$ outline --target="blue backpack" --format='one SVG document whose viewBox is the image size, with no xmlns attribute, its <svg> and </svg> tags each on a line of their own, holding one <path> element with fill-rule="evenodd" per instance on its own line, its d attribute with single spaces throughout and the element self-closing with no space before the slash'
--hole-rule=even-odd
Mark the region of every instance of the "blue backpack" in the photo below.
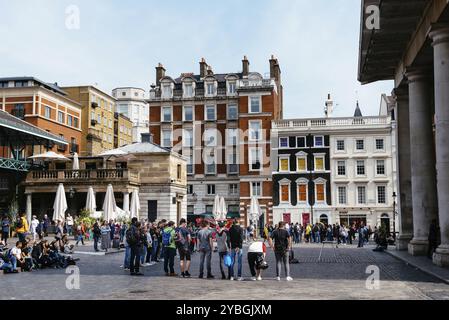
<svg viewBox="0 0 449 320">
<path fill-rule="evenodd" d="M 162 236 L 162 244 L 165 246 L 169 246 L 171 243 L 171 234 L 173 230 L 174 229 L 169 229 L 171 230 L 167 232 L 163 231 Z"/>
</svg>

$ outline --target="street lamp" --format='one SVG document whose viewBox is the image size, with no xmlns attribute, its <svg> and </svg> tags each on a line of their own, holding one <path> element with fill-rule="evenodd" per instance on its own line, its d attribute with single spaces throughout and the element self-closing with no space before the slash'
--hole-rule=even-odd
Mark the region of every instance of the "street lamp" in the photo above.
<svg viewBox="0 0 449 320">
<path fill-rule="evenodd" d="M 396 218 L 397 214 L 396 207 L 396 202 L 397 196 L 396 192 L 393 192 L 393 196 L 392 194 L 393 200 L 393 229 L 394 233 L 393 237 L 396 242 Z"/>
</svg>

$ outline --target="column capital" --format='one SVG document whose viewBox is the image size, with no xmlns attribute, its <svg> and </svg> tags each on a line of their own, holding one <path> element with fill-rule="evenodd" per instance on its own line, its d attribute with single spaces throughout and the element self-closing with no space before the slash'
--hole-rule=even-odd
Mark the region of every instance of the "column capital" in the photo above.
<svg viewBox="0 0 449 320">
<path fill-rule="evenodd" d="M 429 37 L 432 41 L 432 46 L 439 45 L 437 44 L 445 43 L 449 42 L 449 24 L 447 23 L 434 23 L 436 24 L 432 24 L 431 28 L 430 28 L 428 33 Z"/>
<path fill-rule="evenodd" d="M 401 87 L 394 88 L 391 93 L 396 102 L 398 101 L 409 100 L 409 93 L 408 86 L 399 86 Z"/>
<path fill-rule="evenodd" d="M 430 68 L 422 66 L 418 66 L 416 67 L 410 67 L 406 68 L 405 75 L 408 79 L 408 83 L 410 83 L 429 80 L 432 76 Z"/>
</svg>

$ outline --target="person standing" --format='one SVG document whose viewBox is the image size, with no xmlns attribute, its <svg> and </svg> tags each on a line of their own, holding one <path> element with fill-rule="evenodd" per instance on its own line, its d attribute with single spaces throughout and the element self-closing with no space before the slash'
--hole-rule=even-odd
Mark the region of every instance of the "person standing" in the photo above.
<svg viewBox="0 0 449 320">
<path fill-rule="evenodd" d="M 204 276 L 204 263 L 206 258 L 207 270 L 207 279 L 214 279 L 211 270 L 211 264 L 212 252 L 213 246 L 212 233 L 209 229 L 209 223 L 205 219 L 202 223 L 202 229 L 198 232 L 198 236 L 200 257 L 200 264 L 199 277 L 201 280 Z"/>
<path fill-rule="evenodd" d="M 69 236 L 72 236 L 73 228 L 74 221 L 72 216 L 69 213 L 66 219 L 66 226 L 67 232 Z"/>
<path fill-rule="evenodd" d="M 92 230 L 93 232 L 94 248 L 95 252 L 99 252 L 98 245 L 99 239 L 100 241 L 101 234 L 101 230 L 99 225 L 98 220 L 94 223 Z"/>
<path fill-rule="evenodd" d="M 174 270 L 174 259 L 176 255 L 176 245 L 175 240 L 176 234 L 174 226 L 176 222 L 170 221 L 163 230 L 162 235 L 162 243 L 164 247 L 164 270 L 167 276 L 173 277 L 177 276 Z"/>
<path fill-rule="evenodd" d="M 7 241 L 9 237 L 10 231 L 10 224 L 11 224 L 9 219 L 8 216 L 5 215 L 2 220 L 1 227 L 1 241 L 3 241 L 6 247 L 7 244 Z"/>
<path fill-rule="evenodd" d="M 290 270 L 288 258 L 289 258 L 289 250 L 291 250 L 292 242 L 291 238 L 289 234 L 285 229 L 285 225 L 283 221 L 279 223 L 279 228 L 273 232 L 272 238 L 269 239 L 270 247 L 274 250 L 275 254 L 276 262 L 276 268 L 277 280 L 280 281 L 280 271 L 283 263 L 287 282 L 293 280 L 290 276 Z M 272 239 L 274 240 L 274 245 L 272 240 Z"/>
<path fill-rule="evenodd" d="M 140 224 L 135 216 L 131 223 L 131 227 L 127 230 L 126 237 L 127 242 L 130 247 L 130 272 L 131 276 L 143 276 L 143 273 L 139 272 L 140 266 L 140 256 L 142 251 L 143 241 L 143 236 L 141 233 Z"/>
<path fill-rule="evenodd" d="M 218 232 L 216 236 L 217 243 L 217 247 L 219 255 L 220 270 L 222 275 L 222 280 L 226 280 L 227 279 L 226 274 L 225 274 L 223 265 L 224 263 L 224 257 L 228 254 L 229 248 L 227 244 L 227 234 L 225 230 L 225 226 L 224 222 L 220 222 L 219 224 L 219 228 Z M 228 278 L 230 278 L 230 270 L 228 267 Z"/>
<path fill-rule="evenodd" d="M 35 242 L 38 235 L 37 230 L 37 229 L 40 223 L 36 216 L 34 215 L 33 214 L 32 220 L 30 226 L 31 233 L 33 237 L 33 239 Z"/>
<path fill-rule="evenodd" d="M 48 236 L 48 228 L 50 225 L 50 220 L 47 215 L 47 214 L 44 215 L 43 224 L 43 236 L 46 237 Z"/>
<path fill-rule="evenodd" d="M 184 218 L 180 220 L 180 224 L 178 229 L 176 233 L 177 233 L 177 244 L 178 250 L 180 257 L 180 262 L 181 276 L 185 278 L 190 278 L 191 274 L 189 273 L 191 261 L 191 250 L 190 252 L 191 235 L 189 230 L 187 227 L 187 222 Z"/>
<path fill-rule="evenodd" d="M 358 230 L 358 248 L 362 248 L 364 247 L 365 237 L 365 231 L 364 224 L 362 221 L 361 223 Z"/>
<path fill-rule="evenodd" d="M 28 222 L 25 217 L 25 214 L 21 213 L 19 216 L 18 220 L 17 218 L 16 228 L 16 232 L 18 236 L 19 241 L 23 243 L 26 239 L 26 235 L 28 231 L 29 233 L 29 227 Z"/>
<path fill-rule="evenodd" d="M 63 226 L 63 222 L 59 220 L 58 219 L 56 226 L 55 240 L 58 242 L 58 247 L 61 248 L 62 244 L 62 238 L 64 233 Z"/>
<path fill-rule="evenodd" d="M 243 281 L 242 274 L 242 267 L 243 245 L 243 230 L 239 224 L 238 219 L 235 219 L 231 228 L 230 229 L 230 240 L 231 248 L 232 264 L 230 268 L 230 280 L 233 281 L 235 273 L 234 272 L 234 268 L 237 256 L 238 270 L 238 276 L 237 281 Z"/>
<path fill-rule="evenodd" d="M 82 221 L 77 227 L 77 237 L 76 246 L 78 246 L 80 240 L 83 246 L 85 245 L 84 240 L 85 229 L 84 224 Z"/>
<path fill-rule="evenodd" d="M 266 246 L 264 242 L 259 241 L 255 241 L 249 246 L 248 251 L 248 260 L 249 266 L 253 281 L 262 281 L 260 263 L 265 260 L 266 252 Z"/>
<path fill-rule="evenodd" d="M 109 224 L 106 223 L 108 222 L 103 222 L 103 223 L 100 229 L 101 229 L 101 249 L 106 251 L 104 252 L 107 252 L 111 247 L 111 239 L 110 241 L 111 233 L 111 229 Z"/>
</svg>

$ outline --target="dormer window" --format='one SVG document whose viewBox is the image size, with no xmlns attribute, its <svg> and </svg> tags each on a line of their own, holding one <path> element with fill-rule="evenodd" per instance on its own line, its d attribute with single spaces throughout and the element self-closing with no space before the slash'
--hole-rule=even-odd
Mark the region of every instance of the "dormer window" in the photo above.
<svg viewBox="0 0 449 320">
<path fill-rule="evenodd" d="M 210 96 L 214 96 L 215 94 L 215 84 L 213 83 L 208 83 L 206 87 L 207 89 L 207 95 Z"/>
<path fill-rule="evenodd" d="M 186 98 L 192 98 L 194 95 L 194 88 L 193 83 L 189 82 L 190 83 L 184 83 L 183 86 L 183 97 Z"/>
<path fill-rule="evenodd" d="M 173 96 L 172 84 L 170 83 L 166 83 L 162 84 L 162 97 L 165 99 L 171 99 Z"/>
<path fill-rule="evenodd" d="M 236 93 L 237 84 L 236 81 L 229 81 L 228 84 L 228 95 L 235 95 Z"/>
</svg>

